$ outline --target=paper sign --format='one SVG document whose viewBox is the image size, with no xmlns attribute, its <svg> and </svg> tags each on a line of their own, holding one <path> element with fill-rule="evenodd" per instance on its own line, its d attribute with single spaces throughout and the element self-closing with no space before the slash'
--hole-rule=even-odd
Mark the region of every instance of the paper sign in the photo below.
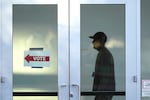
<svg viewBox="0 0 150 100">
<path fill-rule="evenodd" d="M 38 51 L 34 50 L 32 51 L 24 51 L 24 66 L 39 67 L 49 66 L 50 64 L 50 52 L 48 51 L 42 51 L 36 50 Z"/>
<path fill-rule="evenodd" d="M 142 80 L 142 96 L 145 97 L 150 97 L 150 80 Z"/>
</svg>

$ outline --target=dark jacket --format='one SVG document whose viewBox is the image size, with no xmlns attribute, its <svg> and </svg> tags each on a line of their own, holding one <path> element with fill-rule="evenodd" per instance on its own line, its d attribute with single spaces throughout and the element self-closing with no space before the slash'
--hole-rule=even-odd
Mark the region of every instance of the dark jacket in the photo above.
<svg viewBox="0 0 150 100">
<path fill-rule="evenodd" d="M 114 63 L 112 54 L 111 54 L 107 48 L 103 47 L 99 48 L 98 52 L 99 50 L 99 52 L 97 56 L 95 67 L 94 77 L 93 90 L 94 91 L 115 91 L 115 80 L 114 67 Z"/>
</svg>

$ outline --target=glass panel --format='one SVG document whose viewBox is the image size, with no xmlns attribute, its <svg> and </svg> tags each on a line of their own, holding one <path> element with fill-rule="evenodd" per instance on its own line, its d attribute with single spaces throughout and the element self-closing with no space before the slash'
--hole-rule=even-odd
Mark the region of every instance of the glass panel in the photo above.
<svg viewBox="0 0 150 100">
<path fill-rule="evenodd" d="M 94 100 L 95 96 L 83 96 L 82 95 L 81 100 Z M 126 100 L 125 97 L 126 96 L 114 96 L 112 100 Z"/>
<path fill-rule="evenodd" d="M 57 34 L 57 5 L 19 5 L 15 4 L 17 5 L 13 5 L 13 91 L 16 92 L 54 92 L 58 91 L 57 82 L 58 78 L 57 77 L 57 62 L 58 64 L 57 57 L 57 39 L 58 41 Z M 44 100 L 48 100 L 46 99 L 41 99 Z M 18 98 L 20 97 L 16 97 L 14 98 Z"/>
<path fill-rule="evenodd" d="M 124 92 L 125 90 L 125 69 L 126 71 L 125 64 L 125 5 L 105 4 L 82 4 L 80 5 L 81 11 L 81 91 L 83 92 L 88 91 L 88 92 L 93 90 L 96 91 L 114 91 L 114 87 L 115 87 L 115 91 L 120 91 Z M 125 96 L 115 96 L 114 95 L 113 100 L 125 100 Z M 81 97 L 81 100 L 94 100 L 95 96 L 94 95 L 90 97 Z M 106 37 L 107 35 L 107 39 L 105 47 L 98 47 L 101 45 L 105 44 Z M 104 32 L 106 36 L 103 35 L 103 33 L 97 33 L 98 32 Z M 95 44 L 95 49 L 93 48 L 93 44 Z M 95 32 L 98 34 L 94 36 Z M 88 37 L 91 36 L 90 38 Z M 99 97 L 101 96 L 96 96 Z"/>
<path fill-rule="evenodd" d="M 47 96 L 45 97 L 41 96 L 43 97 L 37 96 L 38 97 L 31 96 L 27 97 L 23 96 L 19 97 L 21 96 L 15 96 L 14 95 L 13 100 L 58 100 L 58 97 L 51 97 Z"/>
<path fill-rule="evenodd" d="M 150 15 L 149 10 L 150 8 L 149 3 L 150 5 L 150 0 L 141 0 L 141 64 L 142 78 L 141 76 L 142 80 L 142 97 L 141 97 L 142 99 L 140 100 L 150 100 L 150 58 L 149 60 L 150 52 L 149 54 L 150 49 L 150 45 L 148 44 L 150 41 L 150 36 L 149 32 L 150 26 Z"/>
</svg>

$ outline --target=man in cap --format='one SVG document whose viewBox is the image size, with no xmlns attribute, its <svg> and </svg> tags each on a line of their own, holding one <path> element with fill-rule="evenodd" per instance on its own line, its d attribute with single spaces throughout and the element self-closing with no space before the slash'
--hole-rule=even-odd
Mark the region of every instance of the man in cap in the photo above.
<svg viewBox="0 0 150 100">
<path fill-rule="evenodd" d="M 93 91 L 115 91 L 115 81 L 114 66 L 114 62 L 113 57 L 111 53 L 109 51 L 105 46 L 106 40 L 107 42 L 107 37 L 104 32 L 98 32 L 93 36 L 89 36 L 89 38 L 93 39 L 93 48 L 97 50 L 98 50 L 98 52 L 95 65 L 95 73 L 94 71 L 92 75 L 94 78 L 93 87 Z M 96 95 L 95 98 L 95 100 L 112 100 L 112 95 Z"/>
</svg>

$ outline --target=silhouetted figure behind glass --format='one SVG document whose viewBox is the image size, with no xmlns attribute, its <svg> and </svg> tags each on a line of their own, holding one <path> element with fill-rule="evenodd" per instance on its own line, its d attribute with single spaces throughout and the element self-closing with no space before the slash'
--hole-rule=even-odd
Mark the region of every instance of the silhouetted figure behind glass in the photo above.
<svg viewBox="0 0 150 100">
<path fill-rule="evenodd" d="M 106 37 L 105 33 L 101 32 L 98 32 L 93 36 L 88 37 L 93 39 L 93 48 L 97 50 L 98 50 L 98 52 L 95 65 L 95 73 L 94 71 L 92 75 L 94 78 L 93 87 L 93 91 L 115 91 L 115 80 L 114 76 L 115 78 L 114 71 L 114 64 L 113 57 L 111 53 L 109 51 L 105 46 L 105 44 L 107 40 L 107 35 Z M 113 95 L 96 95 L 95 98 L 95 100 L 112 100 Z"/>
</svg>

